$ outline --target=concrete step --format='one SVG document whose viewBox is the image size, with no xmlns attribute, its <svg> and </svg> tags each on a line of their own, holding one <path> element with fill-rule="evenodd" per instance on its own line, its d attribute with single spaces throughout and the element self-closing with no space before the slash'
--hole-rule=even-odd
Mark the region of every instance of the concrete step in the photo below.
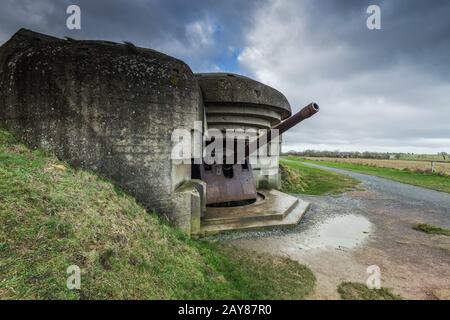
<svg viewBox="0 0 450 320">
<path fill-rule="evenodd" d="M 281 220 L 295 208 L 298 202 L 297 198 L 280 192 L 276 190 L 266 190 L 258 192 L 264 196 L 264 200 L 246 206 L 238 207 L 223 207 L 219 208 L 213 207 L 208 207 L 204 218 L 202 220 L 202 224 L 207 225 L 211 225 L 231 223 L 236 223 L 249 221 L 272 220 Z"/>
<path fill-rule="evenodd" d="M 226 232 L 243 231 L 263 229 L 274 228 L 282 228 L 295 227 L 309 208 L 310 203 L 297 199 L 296 203 L 291 207 L 289 207 L 289 212 L 286 213 L 282 219 L 268 219 L 264 218 L 260 219 L 247 219 L 219 224 L 220 223 L 206 224 L 202 224 L 201 231 L 201 235 L 206 236 Z"/>
<path fill-rule="evenodd" d="M 205 225 L 211 225 L 231 223 L 235 223 L 251 221 L 274 220 L 281 220 L 285 218 L 298 204 L 298 200 L 295 200 L 290 206 L 287 210 L 281 212 L 264 214 L 265 213 L 256 213 L 252 215 L 236 216 L 237 215 L 230 216 L 226 216 L 214 218 L 206 218 L 201 221 Z"/>
</svg>

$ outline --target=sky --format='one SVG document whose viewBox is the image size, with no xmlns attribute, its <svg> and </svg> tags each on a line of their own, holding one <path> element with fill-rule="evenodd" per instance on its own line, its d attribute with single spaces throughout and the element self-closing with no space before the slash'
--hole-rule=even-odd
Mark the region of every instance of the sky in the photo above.
<svg viewBox="0 0 450 320">
<path fill-rule="evenodd" d="M 284 134 L 283 150 L 329 150 L 431 153 L 450 152 L 450 0 L 345 0 L 234 0 L 220 1 L 198 0 L 134 0 L 115 0 L 101 1 L 79 0 L 61 1 L 53 0 L 2 0 L 0 14 L 0 44 L 6 41 L 21 27 L 61 37 L 68 36 L 77 39 L 102 39 L 120 42 L 129 41 L 139 46 L 152 48 L 184 60 L 196 72 L 232 72 L 242 74 L 274 87 L 286 95 L 294 112 L 314 100 L 322 107 L 319 113 Z M 81 9 L 81 30 L 68 30 L 66 26 L 67 6 L 76 3 Z M 366 22 L 370 15 L 367 11 L 368 5 L 378 5 L 381 10 L 381 30 L 368 30 Z"/>
</svg>

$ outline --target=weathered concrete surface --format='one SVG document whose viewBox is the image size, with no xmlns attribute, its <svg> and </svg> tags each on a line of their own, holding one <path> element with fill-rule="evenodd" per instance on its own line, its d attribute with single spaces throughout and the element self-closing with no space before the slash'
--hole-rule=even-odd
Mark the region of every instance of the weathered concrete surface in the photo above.
<svg viewBox="0 0 450 320">
<path fill-rule="evenodd" d="M 235 106 L 252 106 L 265 107 L 276 111 L 281 114 L 282 121 L 291 115 L 291 108 L 288 101 L 282 93 L 269 86 L 263 84 L 259 82 L 241 75 L 226 73 L 201 73 L 196 75 L 203 94 L 203 98 L 206 105 L 219 106 L 229 106 L 233 108 Z"/>
<path fill-rule="evenodd" d="M 310 203 L 276 190 L 259 190 L 260 196 L 258 200 L 252 204 L 240 207 L 208 207 L 202 221 L 201 234 L 205 236 L 232 231 L 239 231 L 261 229 L 288 228 L 297 226 L 303 216 L 309 208 Z"/>
<path fill-rule="evenodd" d="M 174 226 L 187 234 L 196 235 L 200 233 L 201 223 L 201 217 L 205 209 L 205 195 L 204 197 L 205 184 L 202 180 L 192 180 L 183 182 L 175 191 L 173 195 L 173 201 L 177 204 L 178 214 L 173 222 Z"/>
<path fill-rule="evenodd" d="M 181 61 L 153 50 L 103 41 L 83 41 L 63 40 L 22 29 L 0 48 L 0 119 L 17 135 L 31 146 L 44 148 L 55 152 L 58 157 L 74 165 L 95 171 L 108 178 L 133 195 L 149 210 L 154 210 L 175 221 L 181 220 L 177 215 L 179 202 L 173 201 L 172 196 L 176 187 L 185 180 L 190 178 L 190 165 L 177 167 L 170 160 L 171 147 L 171 134 L 174 128 L 192 128 L 194 121 L 203 118 L 202 100 L 197 81 L 189 67 Z"/>
</svg>

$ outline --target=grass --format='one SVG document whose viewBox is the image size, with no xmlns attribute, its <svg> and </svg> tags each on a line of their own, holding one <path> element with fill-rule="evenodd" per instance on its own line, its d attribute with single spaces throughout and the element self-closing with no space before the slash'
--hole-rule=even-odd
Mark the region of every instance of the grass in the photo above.
<svg viewBox="0 0 450 320">
<path fill-rule="evenodd" d="M 289 193 L 297 193 L 313 195 L 338 194 L 355 188 L 359 183 L 359 181 L 353 178 L 340 174 L 308 166 L 302 163 L 300 159 L 295 157 L 285 157 L 280 160 L 282 180 L 282 191 Z"/>
<path fill-rule="evenodd" d="M 330 161 L 311 161 L 313 160 L 298 158 L 302 161 L 341 169 L 349 170 L 357 172 L 376 176 L 386 178 L 404 183 L 440 191 L 450 193 L 450 176 L 428 173 L 423 173 L 406 170 L 401 170 L 392 168 L 380 167 L 365 165 L 342 162 Z"/>
<path fill-rule="evenodd" d="M 369 289 L 365 284 L 352 282 L 343 282 L 337 287 L 338 292 L 343 300 L 401 300 L 401 297 L 393 293 L 388 289 L 384 288 L 376 289 Z"/>
<path fill-rule="evenodd" d="M 442 228 L 427 224 L 417 224 L 413 226 L 414 231 L 415 230 L 424 232 L 428 234 L 434 234 L 441 235 L 450 236 L 450 229 Z"/>
<path fill-rule="evenodd" d="M 0 299 L 301 299 L 311 293 L 315 284 L 315 277 L 308 268 L 291 260 L 258 255 L 254 253 L 204 241 L 190 239 L 172 228 L 154 214 L 149 214 L 130 196 L 120 191 L 110 182 L 86 171 L 75 169 L 40 150 L 31 150 L 16 141 L 7 131 L 0 129 Z M 66 286 L 67 276 L 66 271 L 70 265 L 78 265 L 81 269 L 81 290 L 69 290 Z"/>
<path fill-rule="evenodd" d="M 304 157 L 308 160 L 315 161 L 326 161 L 346 163 L 357 164 L 355 165 L 371 166 L 383 168 L 388 168 L 411 171 L 416 173 L 440 175 L 445 175 L 450 177 L 450 162 L 434 161 L 405 160 L 389 159 L 375 159 L 353 158 L 341 158 L 319 157 Z"/>
</svg>

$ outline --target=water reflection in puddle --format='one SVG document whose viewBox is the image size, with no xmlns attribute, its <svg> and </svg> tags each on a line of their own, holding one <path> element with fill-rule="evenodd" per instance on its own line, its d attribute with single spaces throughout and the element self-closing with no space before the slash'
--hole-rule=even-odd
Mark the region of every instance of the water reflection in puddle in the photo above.
<svg viewBox="0 0 450 320">
<path fill-rule="evenodd" d="M 257 251 L 278 254 L 283 253 L 292 256 L 303 255 L 301 254 L 312 253 L 316 250 L 339 250 L 346 251 L 354 248 L 362 244 L 369 237 L 373 230 L 373 226 L 370 221 L 363 216 L 351 214 L 350 215 L 340 216 L 325 219 L 321 222 L 304 230 L 299 230 L 296 232 L 287 232 L 283 234 L 271 235 L 263 237 L 242 238 L 229 241 L 238 246 Z"/>
<path fill-rule="evenodd" d="M 300 248 L 305 250 L 323 248 L 346 248 L 350 249 L 355 247 L 362 243 L 368 236 L 371 231 L 372 225 L 369 220 L 362 216 L 358 215 L 347 215 L 330 218 L 313 228 L 301 233 L 294 235 L 296 244 Z"/>
</svg>

